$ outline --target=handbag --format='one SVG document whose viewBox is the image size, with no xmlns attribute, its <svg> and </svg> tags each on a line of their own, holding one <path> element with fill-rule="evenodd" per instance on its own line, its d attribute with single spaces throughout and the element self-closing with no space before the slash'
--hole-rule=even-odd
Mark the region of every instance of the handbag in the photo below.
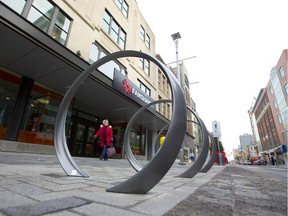
<svg viewBox="0 0 288 216">
<path fill-rule="evenodd" d="M 113 146 L 112 146 L 108 148 L 107 151 L 107 157 L 111 157 L 112 156 L 116 153 L 115 147 Z"/>
</svg>

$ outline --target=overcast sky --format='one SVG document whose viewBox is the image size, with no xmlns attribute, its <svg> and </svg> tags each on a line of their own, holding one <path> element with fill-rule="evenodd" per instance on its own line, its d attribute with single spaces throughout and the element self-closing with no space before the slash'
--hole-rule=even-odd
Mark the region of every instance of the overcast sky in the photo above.
<svg viewBox="0 0 288 216">
<path fill-rule="evenodd" d="M 176 0 L 137 0 L 140 11 L 155 35 L 156 41 L 156 52 L 161 55 L 166 63 L 176 61 L 175 44 L 171 37 L 173 33 L 179 32 L 182 37 L 179 42 L 179 60 L 195 56 L 197 57 L 184 61 L 189 73 L 190 82 L 200 82 L 190 86 L 191 95 L 196 104 L 197 111 L 209 131 L 212 131 L 212 123 L 215 119 L 220 122 L 222 135 L 221 140 L 226 151 L 237 147 L 240 143 L 239 136 L 246 133 L 252 134 L 248 113 L 253 98 L 258 96 L 261 88 L 265 88 L 269 80 L 271 70 L 277 63 L 283 50 L 288 48 L 288 24 L 287 19 L 288 0 Z"/>
</svg>

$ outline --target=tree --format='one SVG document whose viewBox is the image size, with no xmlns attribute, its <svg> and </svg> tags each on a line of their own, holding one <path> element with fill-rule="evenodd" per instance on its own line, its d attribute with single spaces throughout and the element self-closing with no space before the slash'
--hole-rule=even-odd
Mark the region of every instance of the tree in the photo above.
<svg viewBox="0 0 288 216">
<path fill-rule="evenodd" d="M 220 148 L 220 152 L 224 152 L 224 148 L 221 141 L 220 140 L 218 141 L 219 145 L 217 145 L 217 152 L 219 152 L 219 148 Z"/>
</svg>

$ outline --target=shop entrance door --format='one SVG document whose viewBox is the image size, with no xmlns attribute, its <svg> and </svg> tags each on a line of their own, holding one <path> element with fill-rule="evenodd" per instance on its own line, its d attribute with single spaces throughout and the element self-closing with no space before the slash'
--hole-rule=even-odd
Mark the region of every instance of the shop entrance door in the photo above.
<svg viewBox="0 0 288 216">
<path fill-rule="evenodd" d="M 73 156 L 94 157 L 96 157 L 97 151 L 95 143 L 94 145 L 94 140 L 93 138 L 98 127 L 97 124 L 88 120 L 78 118 L 76 122 L 75 120 L 73 125 L 74 129 L 73 131 L 72 129 L 71 140 L 72 152 L 71 152 Z"/>
</svg>

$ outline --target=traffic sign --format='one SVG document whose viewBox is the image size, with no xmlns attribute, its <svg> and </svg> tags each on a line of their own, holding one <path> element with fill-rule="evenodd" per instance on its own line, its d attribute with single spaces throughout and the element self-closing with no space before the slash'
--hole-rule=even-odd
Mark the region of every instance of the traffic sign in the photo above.
<svg viewBox="0 0 288 216">
<path fill-rule="evenodd" d="M 213 121 L 212 123 L 213 133 L 213 137 L 221 137 L 221 132 L 220 123 L 217 121 Z"/>
</svg>

